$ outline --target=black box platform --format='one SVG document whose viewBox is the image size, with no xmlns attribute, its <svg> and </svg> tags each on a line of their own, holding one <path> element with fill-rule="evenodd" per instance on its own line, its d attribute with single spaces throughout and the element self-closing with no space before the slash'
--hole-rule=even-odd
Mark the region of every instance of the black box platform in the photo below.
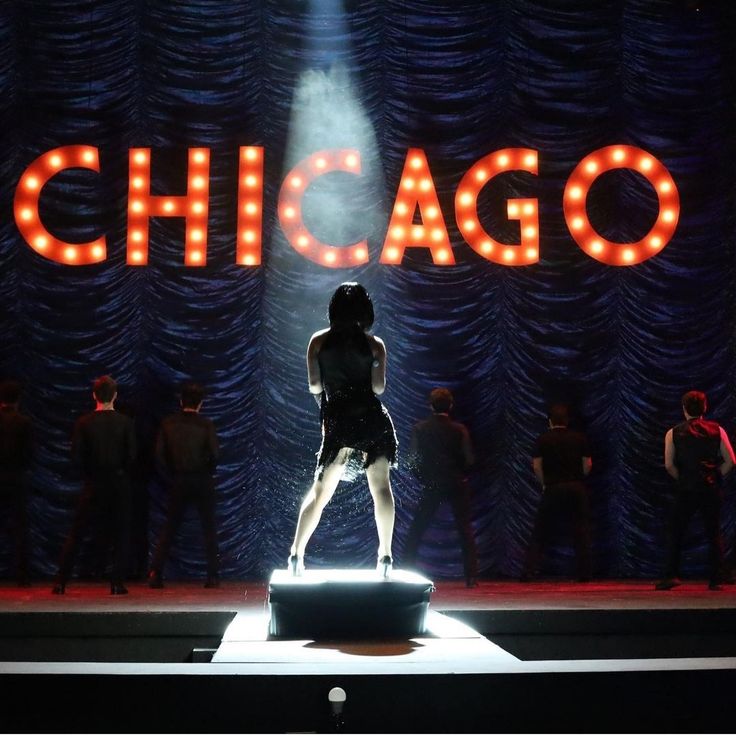
<svg viewBox="0 0 736 736">
<path fill-rule="evenodd" d="M 323 639 L 393 637 L 410 638 L 426 632 L 426 616 L 433 585 L 431 581 L 415 573 L 399 570 L 393 571 L 389 579 L 383 579 L 373 570 L 354 570 L 316 569 L 306 571 L 302 577 L 294 577 L 286 570 L 274 570 L 269 583 L 269 605 L 270 611 L 269 634 L 275 637 L 299 639 Z"/>
</svg>

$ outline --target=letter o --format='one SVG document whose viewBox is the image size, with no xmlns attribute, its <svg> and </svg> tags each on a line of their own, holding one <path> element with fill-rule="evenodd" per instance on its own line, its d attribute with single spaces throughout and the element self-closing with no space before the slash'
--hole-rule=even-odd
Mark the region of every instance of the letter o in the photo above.
<svg viewBox="0 0 736 736">
<path fill-rule="evenodd" d="M 581 160 L 568 178 L 563 197 L 564 216 L 571 235 L 580 248 L 593 258 L 608 265 L 625 266 L 638 264 L 659 253 L 668 243 L 674 234 L 679 217 L 680 207 L 677 187 L 667 168 L 655 157 L 638 147 L 623 145 L 613 145 L 596 150 Z M 591 186 L 602 173 L 621 168 L 633 169 L 646 178 L 653 187 L 658 197 L 659 211 L 655 223 L 648 233 L 639 241 L 630 243 L 617 243 L 603 238 L 591 225 L 587 215 L 586 200 Z"/>
</svg>

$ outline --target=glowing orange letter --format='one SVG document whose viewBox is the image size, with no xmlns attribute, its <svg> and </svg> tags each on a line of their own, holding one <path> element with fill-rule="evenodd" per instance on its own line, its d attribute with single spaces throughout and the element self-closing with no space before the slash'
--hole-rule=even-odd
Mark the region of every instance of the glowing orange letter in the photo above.
<svg viewBox="0 0 736 736">
<path fill-rule="evenodd" d="M 507 203 L 508 218 L 520 221 L 521 240 L 519 244 L 511 245 L 501 243 L 492 238 L 482 227 L 477 214 L 477 200 L 482 187 L 498 174 L 510 171 L 524 171 L 537 175 L 537 151 L 523 148 L 507 148 L 492 153 L 480 159 L 466 173 L 458 186 L 455 198 L 455 211 L 458 227 L 466 242 L 478 253 L 489 261 L 506 265 L 529 265 L 539 261 L 538 202 L 536 198 L 520 199 L 509 199 Z"/>
<path fill-rule="evenodd" d="M 92 146 L 74 145 L 54 149 L 40 156 L 28 167 L 19 180 L 14 199 L 14 214 L 16 223 L 21 234 L 28 244 L 37 252 L 50 260 L 70 265 L 85 265 L 100 262 L 106 260 L 106 241 L 104 236 L 87 243 L 72 244 L 53 237 L 41 223 L 38 208 L 42 188 L 54 175 L 65 169 L 74 168 L 81 168 L 99 172 L 98 148 Z"/>
<path fill-rule="evenodd" d="M 366 263 L 369 259 L 366 239 L 350 245 L 337 247 L 326 244 L 316 239 L 306 227 L 303 221 L 301 205 L 304 192 L 310 183 L 323 174 L 332 171 L 342 171 L 357 175 L 360 174 L 360 154 L 356 149 L 328 149 L 314 153 L 295 166 L 286 177 L 280 190 L 278 204 L 278 213 L 280 224 L 287 239 L 294 249 L 310 260 L 330 268 L 348 267 Z"/>
<path fill-rule="evenodd" d="M 248 146 L 240 148 L 240 154 L 238 196 L 236 263 L 247 266 L 254 266 L 261 264 L 262 240 L 263 177 L 263 147 Z"/>
<path fill-rule="evenodd" d="M 131 265 L 144 265 L 148 263 L 149 218 L 153 216 L 170 217 L 186 217 L 184 264 L 190 266 L 201 266 L 206 264 L 209 182 L 209 148 L 190 148 L 188 155 L 188 186 L 186 196 L 154 196 L 150 194 L 150 148 L 134 148 L 129 151 L 129 183 L 127 249 L 127 263 Z"/>
<path fill-rule="evenodd" d="M 425 153 L 422 149 L 410 148 L 407 153 L 398 191 L 380 259 L 381 263 L 395 265 L 401 263 L 406 247 L 428 247 L 435 265 L 453 265 L 455 261 L 444 220 Z M 418 206 L 422 224 L 413 224 L 415 212 Z"/>
<path fill-rule="evenodd" d="M 566 185 L 563 203 L 565 220 L 572 236 L 581 249 L 596 260 L 609 265 L 632 265 L 643 262 L 662 250 L 673 236 L 679 217 L 679 195 L 673 179 L 664 165 L 651 155 L 638 147 L 622 145 L 601 148 L 585 157 L 572 172 Z M 659 212 L 656 222 L 643 239 L 633 243 L 616 243 L 605 239 L 594 230 L 587 217 L 586 198 L 592 184 L 602 173 L 619 168 L 630 168 L 642 174 L 656 190 L 659 203 Z"/>
</svg>

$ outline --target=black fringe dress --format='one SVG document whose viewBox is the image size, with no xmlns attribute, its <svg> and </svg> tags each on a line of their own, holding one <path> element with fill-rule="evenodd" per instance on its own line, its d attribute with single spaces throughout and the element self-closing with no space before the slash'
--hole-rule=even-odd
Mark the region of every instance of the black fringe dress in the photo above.
<svg viewBox="0 0 736 736">
<path fill-rule="evenodd" d="M 362 469 L 368 468 L 378 457 L 386 457 L 392 466 L 396 463 L 397 441 L 391 416 L 372 390 L 371 372 L 374 359 L 367 336 L 359 324 L 346 327 L 331 327 L 318 354 L 318 359 L 323 387 L 321 406 L 322 443 L 318 454 L 316 477 L 320 478 L 324 467 L 335 460 L 341 448 L 346 447 L 363 453 L 357 457 L 354 452 L 349 463 L 354 467 L 359 458 L 363 460 Z"/>
</svg>

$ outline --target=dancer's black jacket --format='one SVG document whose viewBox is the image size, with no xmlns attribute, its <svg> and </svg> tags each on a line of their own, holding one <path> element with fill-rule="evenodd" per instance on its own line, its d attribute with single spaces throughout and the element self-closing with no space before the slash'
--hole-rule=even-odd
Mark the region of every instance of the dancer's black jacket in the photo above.
<svg viewBox="0 0 736 736">
<path fill-rule="evenodd" d="M 26 581 L 28 574 L 28 554 L 26 498 L 27 492 L 27 472 L 32 464 L 33 452 L 32 424 L 30 419 L 18 412 L 14 406 L 2 405 L 0 409 L 0 503 L 4 508 L 10 522 L 10 530 L 14 539 L 16 576 L 19 582 Z"/>
<path fill-rule="evenodd" d="M 469 581 L 477 577 L 477 552 L 471 522 L 471 503 L 470 492 L 465 476 L 473 461 L 473 454 L 468 430 L 462 423 L 454 421 L 446 414 L 434 414 L 415 425 L 412 432 L 410 456 L 414 471 L 423 486 L 423 491 L 407 536 L 404 558 L 406 564 L 411 566 L 415 564 L 420 541 L 442 501 L 450 502 L 460 540 L 465 578 Z"/>
<path fill-rule="evenodd" d="M 164 526 L 152 561 L 151 570 L 158 574 L 162 572 L 171 546 L 181 523 L 187 505 L 194 504 L 199 514 L 203 530 L 207 560 L 207 574 L 209 578 L 217 577 L 219 570 L 219 551 L 216 532 L 214 473 L 219 455 L 219 446 L 214 423 L 210 419 L 192 411 L 181 411 L 164 418 L 156 442 L 156 457 L 160 472 L 169 478 L 169 497 L 166 522 Z"/>
<path fill-rule="evenodd" d="M 130 538 L 131 490 L 130 473 L 136 460 L 137 450 L 134 422 L 131 418 L 114 410 L 91 411 L 80 417 L 75 425 L 72 440 L 72 462 L 82 471 L 84 483 L 72 528 L 61 553 L 57 582 L 64 583 L 71 575 L 77 550 L 85 530 L 92 518 L 97 516 L 97 549 L 102 550 L 111 545 L 113 550 L 110 580 L 113 585 L 121 585 L 126 576 Z M 95 562 L 98 573 L 104 570 L 106 561 L 102 555 Z"/>
</svg>

